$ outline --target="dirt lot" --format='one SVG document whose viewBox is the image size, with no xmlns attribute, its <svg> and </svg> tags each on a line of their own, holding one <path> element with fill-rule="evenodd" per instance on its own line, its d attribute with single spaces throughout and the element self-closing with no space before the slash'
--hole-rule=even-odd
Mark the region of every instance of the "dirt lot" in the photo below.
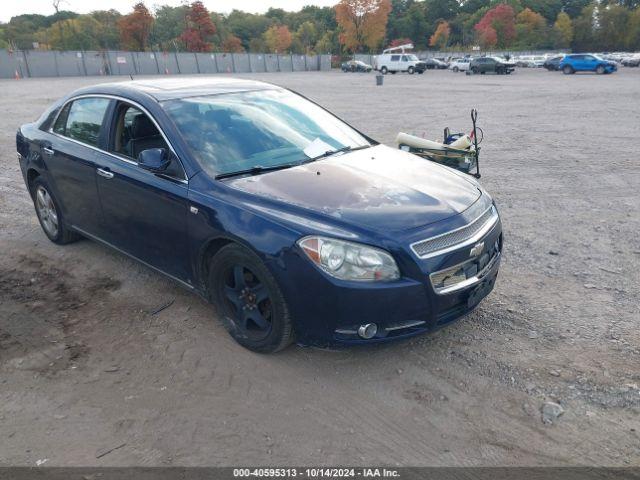
<svg viewBox="0 0 640 480">
<path fill-rule="evenodd" d="M 638 160 L 640 69 L 624 69 L 611 76 L 577 75 L 569 77 L 544 71 L 522 70 L 511 76 L 466 76 L 449 72 L 387 76 L 383 87 L 375 87 L 373 74 L 317 73 L 247 75 L 291 87 L 316 100 L 380 141 L 391 144 L 399 129 L 440 139 L 444 125 L 463 130 L 470 127 L 469 108 L 477 107 L 486 136 L 483 152 L 483 183 L 501 206 L 507 246 L 496 290 L 469 317 L 435 334 L 385 346 L 334 351 L 294 346 L 274 356 L 254 355 L 233 343 L 205 301 L 121 255 L 87 240 L 61 248 L 49 242 L 41 232 L 15 160 L 14 132 L 21 123 L 34 120 L 50 102 L 78 86 L 102 82 L 103 78 L 0 81 L 0 396 L 0 465 L 85 465 L 381 464 L 398 465 L 640 465 L 640 238 L 640 164 Z M 542 423 L 541 408 L 546 401 L 559 402 L 565 412 L 551 424 Z"/>
</svg>

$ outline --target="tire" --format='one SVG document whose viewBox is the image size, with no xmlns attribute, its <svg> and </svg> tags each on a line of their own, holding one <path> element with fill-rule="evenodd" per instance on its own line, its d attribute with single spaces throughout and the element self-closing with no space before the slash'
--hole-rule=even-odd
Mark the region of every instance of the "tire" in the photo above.
<svg viewBox="0 0 640 480">
<path fill-rule="evenodd" d="M 237 244 L 229 244 L 218 251 L 209 264 L 209 273 L 207 285 L 210 300 L 214 304 L 225 327 L 233 338 L 244 347 L 257 353 L 272 353 L 282 350 L 292 343 L 294 336 L 292 323 L 286 302 L 277 282 L 261 259 L 251 251 Z"/>
<path fill-rule="evenodd" d="M 413 75 L 415 72 L 415 70 L 413 66 L 410 66 L 407 71 L 409 74 Z"/>
<path fill-rule="evenodd" d="M 600 75 L 602 75 L 606 73 L 606 70 L 604 66 L 602 65 L 598 65 L 596 69 L 596 73 Z"/>
<path fill-rule="evenodd" d="M 386 66 L 384 66 L 380 69 L 380 73 L 384 75 L 386 75 L 388 72 L 388 70 Z"/>
<path fill-rule="evenodd" d="M 477 74 L 478 73 L 478 69 L 477 67 L 473 67 L 472 69 L 471 67 L 471 71 L 473 74 Z"/>
<path fill-rule="evenodd" d="M 60 208 L 60 204 L 45 181 L 41 177 L 37 177 L 30 186 L 35 209 L 40 224 L 46 236 L 54 243 L 62 245 L 74 242 L 81 238 L 79 234 L 69 229 L 66 225 L 64 217 Z"/>
<path fill-rule="evenodd" d="M 391 74 L 394 75 L 398 72 L 396 71 L 390 71 Z"/>
<path fill-rule="evenodd" d="M 452 69 L 454 73 L 455 71 L 455 73 L 459 72 L 459 68 L 456 66 L 455 65 Z"/>
<path fill-rule="evenodd" d="M 562 70 L 562 72 L 566 75 L 572 74 L 575 73 L 574 69 L 570 66 L 569 65 L 565 65 Z"/>
<path fill-rule="evenodd" d="M 421 75 L 422 74 L 426 71 L 424 70 L 420 70 L 416 72 Z"/>
</svg>

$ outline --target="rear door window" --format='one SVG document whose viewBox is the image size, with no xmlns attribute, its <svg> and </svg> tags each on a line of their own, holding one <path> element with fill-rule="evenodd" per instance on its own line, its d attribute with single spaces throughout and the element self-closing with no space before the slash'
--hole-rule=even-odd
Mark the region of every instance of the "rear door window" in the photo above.
<svg viewBox="0 0 640 480">
<path fill-rule="evenodd" d="M 399 61 L 400 59 L 400 55 L 392 55 L 391 57 L 391 61 Z"/>
<path fill-rule="evenodd" d="M 54 126 L 54 132 L 67 137 L 92 146 L 98 146 L 102 126 L 107 109 L 111 100 L 104 98 L 91 98 L 77 99 L 63 109 Z"/>
</svg>

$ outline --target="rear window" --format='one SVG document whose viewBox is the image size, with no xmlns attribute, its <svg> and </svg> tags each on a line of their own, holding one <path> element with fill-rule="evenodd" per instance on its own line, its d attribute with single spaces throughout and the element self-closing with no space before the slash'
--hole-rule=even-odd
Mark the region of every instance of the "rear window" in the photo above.
<svg viewBox="0 0 640 480">
<path fill-rule="evenodd" d="M 74 101 L 69 105 L 65 106 L 55 123 L 53 130 L 56 133 L 89 145 L 98 146 L 100 132 L 106 111 L 111 100 L 104 98 L 83 98 Z"/>
</svg>

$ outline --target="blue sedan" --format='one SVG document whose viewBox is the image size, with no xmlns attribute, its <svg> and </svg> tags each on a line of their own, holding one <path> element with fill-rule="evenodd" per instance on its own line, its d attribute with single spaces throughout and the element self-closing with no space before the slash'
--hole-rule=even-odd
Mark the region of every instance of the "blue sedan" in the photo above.
<svg viewBox="0 0 640 480">
<path fill-rule="evenodd" d="M 83 237 L 96 240 L 142 262 L 211 301 L 229 332 L 238 343 L 257 352 L 276 352 L 295 340 L 302 344 L 339 345 L 380 342 L 432 331 L 468 313 L 493 289 L 503 248 L 500 218 L 491 196 L 471 177 L 397 149 L 383 146 L 311 101 L 284 88 L 251 80 L 180 78 L 107 84 L 80 89 L 55 103 L 35 122 L 21 126 L 17 133 L 17 150 L 21 169 L 43 231 L 56 244 L 66 244 Z"/>
<path fill-rule="evenodd" d="M 558 68 L 560 70 L 565 74 L 573 74 L 577 72 L 594 72 L 600 74 L 606 74 L 615 72 L 618 69 L 616 63 L 611 61 L 606 60 L 596 55 L 588 54 L 573 54 L 567 55 L 560 61 Z"/>
</svg>

